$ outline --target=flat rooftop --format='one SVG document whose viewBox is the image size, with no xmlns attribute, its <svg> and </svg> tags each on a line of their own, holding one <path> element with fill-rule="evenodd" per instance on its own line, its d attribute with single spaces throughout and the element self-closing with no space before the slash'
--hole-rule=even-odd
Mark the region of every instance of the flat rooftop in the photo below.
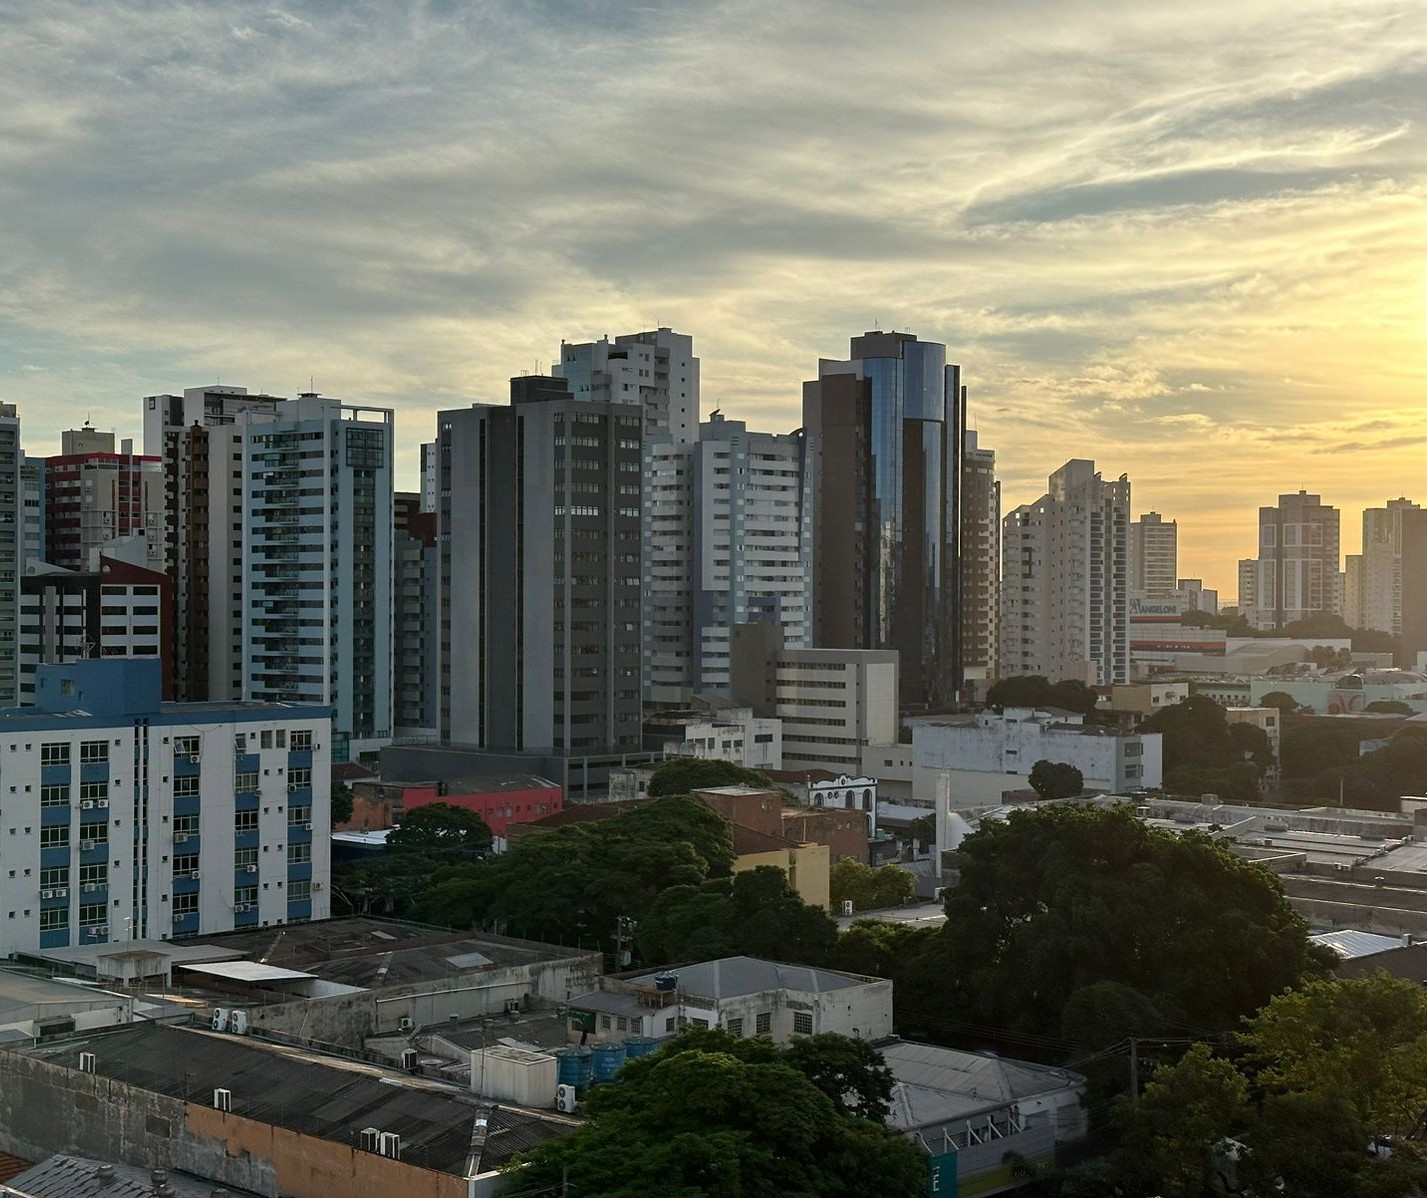
<svg viewBox="0 0 1427 1198">
<path fill-rule="evenodd" d="M 736 956 L 708 962 L 672 967 L 668 970 L 658 970 L 622 979 L 634 985 L 654 986 L 656 976 L 666 972 L 677 975 L 677 989 L 685 993 L 720 999 L 784 989 L 813 993 L 821 993 L 864 986 L 879 980 L 830 970 L 785 964 L 746 956 Z"/>
<path fill-rule="evenodd" d="M 463 1089 L 358 1062 L 285 1048 L 252 1039 L 187 1028 L 142 1023 L 126 1030 L 35 1049 L 29 1053 L 77 1070 L 80 1051 L 93 1052 L 97 1074 L 175 1099 L 205 1101 L 217 1087 L 231 1090 L 233 1114 L 343 1144 L 357 1144 L 362 1128 L 373 1127 L 401 1136 L 401 1159 L 407 1163 L 464 1177 L 475 1117 L 490 1106 Z M 557 1114 L 500 1106 L 489 1115 L 489 1130 L 479 1168 L 494 1169 L 546 1139 L 573 1131 L 580 1122 Z"/>
</svg>

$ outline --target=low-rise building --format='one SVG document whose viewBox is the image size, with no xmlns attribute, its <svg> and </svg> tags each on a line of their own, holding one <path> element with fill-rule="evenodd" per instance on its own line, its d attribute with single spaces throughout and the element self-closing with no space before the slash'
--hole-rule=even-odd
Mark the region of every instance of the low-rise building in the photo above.
<svg viewBox="0 0 1427 1198">
<path fill-rule="evenodd" d="M 767 1036 L 782 1046 L 797 1036 L 829 1032 L 872 1041 L 889 1038 L 892 1025 L 892 982 L 883 979 L 739 956 L 624 977 L 603 977 L 599 989 L 571 998 L 571 1034 L 588 1035 L 596 1041 L 624 1040 L 632 1036 L 666 1037 L 686 1027 L 718 1028 L 735 1037 Z"/>
<path fill-rule="evenodd" d="M 1002 714 L 989 710 L 968 717 L 935 717 L 913 723 L 914 791 L 919 796 L 935 796 L 938 775 L 949 775 L 952 806 L 960 808 L 1000 804 L 1008 792 L 1028 789 L 1030 772 L 1039 760 L 1069 764 L 1080 770 L 1086 788 L 1122 793 L 1131 789 L 1156 788 L 1163 784 L 1160 734 L 1124 732 L 1086 723 L 1082 715 L 1056 709 L 1007 708 Z"/>
<path fill-rule="evenodd" d="M 407 812 L 436 802 L 474 812 L 484 820 L 496 837 L 505 838 L 511 825 L 533 821 L 558 812 L 563 809 L 563 797 L 557 784 L 538 775 L 518 774 L 463 778 L 425 783 L 385 782 L 373 779 L 352 784 L 353 810 L 352 818 L 340 826 L 339 831 L 371 831 L 395 827 Z"/>
<path fill-rule="evenodd" d="M 662 751 L 666 757 L 685 756 L 728 761 L 753 769 L 782 769 L 782 723 L 778 718 L 757 718 L 750 707 L 742 707 L 709 712 L 663 712 L 645 719 L 644 729 L 645 747 L 651 751 Z"/>
<path fill-rule="evenodd" d="M 274 703 L 230 702 L 173 704 L 161 702 L 161 665 L 157 659 L 109 658 L 38 667 L 34 706 L 0 710 L 0 761 L 6 868 L 0 876 L 0 951 L 14 952 L 177 936 L 235 928 L 276 926 L 326 917 L 329 912 L 330 720 L 327 709 Z"/>
<path fill-rule="evenodd" d="M 735 856 L 732 869 L 735 874 L 765 867 L 778 869 L 786 875 L 790 889 L 797 893 L 805 903 L 828 908 L 830 904 L 830 864 L 828 847 L 824 844 L 798 841 L 734 823 L 732 837 Z"/>
</svg>

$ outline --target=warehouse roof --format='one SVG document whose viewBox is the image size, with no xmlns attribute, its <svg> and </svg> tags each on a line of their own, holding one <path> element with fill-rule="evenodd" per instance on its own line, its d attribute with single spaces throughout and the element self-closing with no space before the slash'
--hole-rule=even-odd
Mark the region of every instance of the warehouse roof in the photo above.
<svg viewBox="0 0 1427 1198">
<path fill-rule="evenodd" d="M 736 956 L 708 962 L 673 967 L 668 971 L 677 975 L 677 987 L 682 992 L 721 999 L 781 989 L 818 993 L 863 986 L 877 980 L 830 970 L 791 965 L 744 956 Z M 626 979 L 637 985 L 652 985 L 660 970 Z"/>
</svg>

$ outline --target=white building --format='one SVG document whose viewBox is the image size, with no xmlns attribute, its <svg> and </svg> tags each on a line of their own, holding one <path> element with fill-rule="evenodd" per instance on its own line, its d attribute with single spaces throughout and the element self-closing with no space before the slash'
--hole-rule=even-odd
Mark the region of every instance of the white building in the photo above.
<svg viewBox="0 0 1427 1198">
<path fill-rule="evenodd" d="M 1106 483 L 1089 460 L 1071 460 L 1050 477 L 1048 494 L 1011 512 L 1003 522 L 1002 545 L 1001 614 L 999 634 L 1000 676 L 1042 675 L 1054 682 L 1073 677 L 1092 685 L 1129 681 L 1129 626 L 1127 617 L 1130 485 L 1126 477 Z"/>
<path fill-rule="evenodd" d="M 735 702 L 750 705 L 757 716 L 773 716 L 782 721 L 784 770 L 823 768 L 835 773 L 862 773 L 864 750 L 869 746 L 895 745 L 899 735 L 898 652 L 894 650 L 822 649 L 780 648 L 775 624 L 758 623 L 739 625 L 734 632 L 734 674 L 732 690 Z"/>
<path fill-rule="evenodd" d="M 1130 587 L 1132 592 L 1149 597 L 1168 595 L 1175 589 L 1177 580 L 1177 521 L 1165 521 L 1157 511 L 1144 514 L 1131 524 L 1130 553 Z"/>
<path fill-rule="evenodd" d="M 756 717 L 750 708 L 732 708 L 710 713 L 664 712 L 645 721 L 645 747 L 671 756 L 685 756 L 728 761 L 753 769 L 782 770 L 782 732 L 780 719 Z"/>
<path fill-rule="evenodd" d="M 695 442 L 657 441 L 646 445 L 644 543 L 644 678 L 646 698 L 653 702 L 683 702 L 696 692 L 730 693 L 730 638 L 734 624 L 761 619 L 778 625 L 789 648 L 811 644 L 810 508 L 807 502 L 804 436 L 749 432 L 744 423 L 713 414 Z"/>
<path fill-rule="evenodd" d="M 737 1038 L 767 1036 L 781 1046 L 797 1036 L 830 1033 L 873 1041 L 892 1035 L 892 983 L 888 980 L 738 956 L 628 978 L 602 977 L 600 989 L 569 1000 L 570 1009 L 595 1016 L 594 1041 L 622 1040 L 635 1035 L 666 1037 L 685 1027 L 718 1028 Z M 579 1016 L 572 1014 L 571 1031 L 581 1031 Z"/>
<path fill-rule="evenodd" d="M 323 918 L 329 916 L 330 723 L 325 710 L 272 704 L 162 704 L 158 661 L 118 658 L 39 668 L 35 706 L 0 710 L 0 812 L 7 830 L 0 886 L 0 952 L 20 952 L 250 928 Z"/>
<path fill-rule="evenodd" d="M 693 355 L 692 337 L 662 327 L 655 330 L 617 336 L 612 343 L 607 337 L 594 342 L 580 343 L 562 342 L 552 375 L 568 380 L 575 399 L 640 405 L 644 413 L 644 442 L 668 439 L 684 443 L 696 440 L 699 417 L 699 359 Z"/>
<path fill-rule="evenodd" d="M 1341 611 L 1340 538 L 1339 510 L 1322 502 L 1320 495 L 1300 491 L 1296 494 L 1280 494 L 1278 506 L 1259 508 L 1258 557 L 1240 561 L 1239 608 L 1253 627 L 1261 629 L 1272 629 L 1321 613 L 1337 614 Z"/>
<path fill-rule="evenodd" d="M 1364 509 L 1361 554 L 1348 556 L 1345 561 L 1343 617 L 1350 626 L 1396 633 L 1401 633 L 1402 604 L 1402 511 L 1417 510 L 1419 505 L 1402 497 L 1386 502 L 1385 507 Z"/>
<path fill-rule="evenodd" d="M 1001 563 L 1001 487 L 996 478 L 996 452 L 979 445 L 977 431 L 969 430 L 964 433 L 960 536 L 962 665 L 967 679 L 983 680 L 995 674 L 997 659 L 997 641 Z"/>
<path fill-rule="evenodd" d="M 860 810 L 867 816 L 869 837 L 875 834 L 878 802 L 878 780 L 872 777 L 842 774 L 830 779 L 808 780 L 805 788 L 809 805 L 819 808 L 838 810 Z"/>
<path fill-rule="evenodd" d="M 1000 716 L 990 709 L 969 717 L 934 718 L 913 723 L 913 790 L 917 796 L 935 796 L 939 774 L 949 776 L 951 804 L 956 809 L 1000 804 L 1006 791 L 1029 790 L 1029 774 L 1038 760 L 1068 764 L 1080 770 L 1086 789 L 1120 793 L 1139 788 L 1156 788 L 1162 785 L 1162 737 L 1158 734 L 1123 733 L 1085 724 L 1083 716 L 1066 712 L 1024 708 L 1007 708 Z"/>
<path fill-rule="evenodd" d="M 309 394 L 279 404 L 273 412 L 249 408 L 236 416 L 242 440 L 242 488 L 246 502 L 242 523 L 242 632 L 245 651 L 242 698 L 331 706 L 339 759 L 392 735 L 393 500 L 393 412 Z"/>
<path fill-rule="evenodd" d="M 25 503 L 28 497 L 23 472 L 24 459 L 20 444 L 20 423 L 14 404 L 0 404 L 0 703 L 18 703 L 20 681 L 16 652 L 19 629 L 20 580 L 23 567 L 25 538 L 27 531 Z"/>
</svg>

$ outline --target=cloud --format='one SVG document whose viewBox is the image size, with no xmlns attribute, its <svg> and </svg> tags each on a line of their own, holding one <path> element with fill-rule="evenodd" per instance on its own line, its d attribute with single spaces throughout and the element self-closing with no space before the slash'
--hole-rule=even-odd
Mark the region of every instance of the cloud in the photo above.
<svg viewBox="0 0 1427 1198">
<path fill-rule="evenodd" d="M 1308 0 L 1290 15 L 1267 0 L 1145 5 L 1113 13 L 1093 3 L 886 6 L 873 18 L 850 0 L 609 5 L 583 0 L 253 5 L 60 0 L 6 11 L 0 53 L 0 393 L 21 405 L 28 443 L 57 441 L 56 419 L 97 419 L 137 431 L 140 396 L 217 377 L 283 392 L 307 386 L 398 407 L 403 460 L 411 463 L 438 407 L 505 395 L 507 376 L 550 360 L 562 339 L 667 324 L 696 334 L 706 405 L 778 430 L 799 425 L 800 381 L 874 322 L 945 341 L 964 369 L 982 442 L 998 450 L 1008 505 L 1034 497 L 1066 456 L 1094 456 L 1108 474 L 1130 473 L 1139 501 L 1179 518 L 1186 568 L 1233 590 L 1232 563 L 1253 541 L 1253 508 L 1303 484 L 1349 507 L 1419 479 L 1427 454 L 1411 430 L 1424 402 L 1426 294 L 1418 266 L 1427 252 L 1427 11 L 1409 2 Z"/>
</svg>

